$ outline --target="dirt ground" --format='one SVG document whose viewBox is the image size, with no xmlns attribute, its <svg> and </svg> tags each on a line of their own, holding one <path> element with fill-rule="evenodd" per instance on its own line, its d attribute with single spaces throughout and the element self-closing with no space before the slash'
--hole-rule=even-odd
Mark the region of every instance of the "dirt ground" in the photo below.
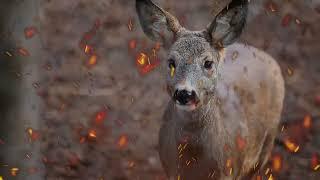
<svg viewBox="0 0 320 180">
<path fill-rule="evenodd" d="M 149 180 L 162 180 L 166 179 L 160 163 L 157 151 L 158 133 L 160 127 L 162 114 L 169 99 L 166 93 L 164 73 L 165 51 L 161 48 L 157 53 L 157 57 L 150 62 L 157 64 L 149 72 L 141 73 L 135 59 L 141 52 L 151 55 L 156 44 L 148 40 L 139 26 L 133 0 L 41 0 L 39 14 L 33 18 L 37 31 L 34 36 L 40 38 L 42 52 L 37 62 L 39 69 L 34 87 L 42 102 L 38 128 L 34 129 L 33 143 L 39 145 L 40 151 L 38 162 L 30 173 L 41 171 L 47 180 L 62 179 Z M 315 166 L 320 164 L 320 33 L 320 2 L 313 0 L 287 0 L 283 1 L 251 0 L 248 22 L 240 41 L 264 50 L 273 56 L 281 66 L 286 83 L 286 95 L 282 123 L 270 163 L 270 167 L 274 178 L 283 180 L 320 179 L 320 168 Z M 192 30 L 202 29 L 213 19 L 214 3 L 210 0 L 195 1 L 189 0 L 156 0 L 157 3 L 177 16 L 184 26 Z M 286 146 L 286 137 L 293 139 L 296 152 L 291 152 Z M 274 167 L 276 156 L 281 158 L 281 167 L 279 171 Z M 270 177 L 270 173 L 261 172 L 261 176 Z"/>
</svg>

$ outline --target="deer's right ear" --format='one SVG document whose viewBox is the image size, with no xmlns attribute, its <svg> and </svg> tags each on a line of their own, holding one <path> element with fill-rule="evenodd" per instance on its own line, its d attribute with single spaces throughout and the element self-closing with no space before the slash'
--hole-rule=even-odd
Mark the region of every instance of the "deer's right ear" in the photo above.
<svg viewBox="0 0 320 180">
<path fill-rule="evenodd" d="M 136 9 L 139 19 L 140 23 L 145 34 L 151 39 L 155 41 L 157 41 L 163 44 L 164 44 L 171 39 L 172 35 L 177 35 L 180 31 L 182 28 L 180 24 L 176 18 L 172 15 L 159 7 L 156 5 L 150 0 L 136 0 Z"/>
</svg>

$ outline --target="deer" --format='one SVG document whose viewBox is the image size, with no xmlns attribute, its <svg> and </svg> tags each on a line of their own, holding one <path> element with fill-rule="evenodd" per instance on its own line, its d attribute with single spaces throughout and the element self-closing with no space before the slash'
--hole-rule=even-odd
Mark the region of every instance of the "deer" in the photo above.
<svg viewBox="0 0 320 180">
<path fill-rule="evenodd" d="M 159 134 L 159 155 L 162 166 L 169 180 L 201 180 L 214 179 L 218 180 L 245 179 L 250 179 L 265 167 L 271 154 L 281 117 L 285 92 L 284 81 L 280 67 L 274 58 L 263 51 L 244 43 L 236 42 L 242 33 L 245 26 L 248 12 L 248 0 L 233 0 L 220 10 L 210 23 L 203 30 L 191 31 L 182 26 L 177 18 L 150 0 L 136 0 L 136 12 L 143 31 L 151 40 L 161 43 L 167 51 L 167 59 L 166 86 L 170 99 L 165 110 Z"/>
</svg>

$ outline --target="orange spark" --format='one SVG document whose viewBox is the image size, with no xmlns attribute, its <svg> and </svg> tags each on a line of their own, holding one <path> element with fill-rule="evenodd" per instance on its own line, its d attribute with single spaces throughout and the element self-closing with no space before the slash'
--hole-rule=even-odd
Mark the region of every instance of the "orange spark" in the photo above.
<svg viewBox="0 0 320 180">
<path fill-rule="evenodd" d="M 239 135 L 238 135 L 236 139 L 237 146 L 239 151 L 245 150 L 244 149 L 246 145 L 246 140 Z"/>
<path fill-rule="evenodd" d="M 132 168 L 135 166 L 135 162 L 133 161 L 129 161 L 128 164 L 129 167 Z"/>
<path fill-rule="evenodd" d="M 320 168 L 320 163 L 318 153 L 317 155 L 316 153 L 312 155 L 311 162 L 311 168 L 315 171 L 319 170 Z"/>
<path fill-rule="evenodd" d="M 99 125 L 102 124 L 105 119 L 107 114 L 106 115 L 106 111 L 103 110 L 103 111 L 98 112 L 95 117 L 95 124 Z"/>
<path fill-rule="evenodd" d="M 10 172 L 12 176 L 17 176 L 18 172 L 19 172 L 19 168 L 11 168 Z"/>
<path fill-rule="evenodd" d="M 303 123 L 303 127 L 307 129 L 309 129 L 311 127 L 312 123 L 312 119 L 310 115 L 306 115 L 304 118 Z"/>
<path fill-rule="evenodd" d="M 259 174 L 257 177 L 256 175 L 256 180 L 262 180 L 262 178 Z"/>
<path fill-rule="evenodd" d="M 149 57 L 144 53 L 140 53 L 137 58 L 137 63 L 142 66 L 146 64 L 147 61 L 149 61 Z"/>
<path fill-rule="evenodd" d="M 125 135 L 124 135 L 120 136 L 120 138 L 118 140 L 117 144 L 119 148 L 125 148 L 127 146 L 128 142 L 128 137 Z"/>
<path fill-rule="evenodd" d="M 88 134 L 88 138 L 92 140 L 96 139 L 97 138 L 97 134 L 95 130 L 89 130 Z"/>
<path fill-rule="evenodd" d="M 133 24 L 132 19 L 129 19 L 128 26 L 129 31 L 132 31 L 133 29 Z"/>
<path fill-rule="evenodd" d="M 38 132 L 35 130 L 31 128 L 27 128 L 27 133 L 30 140 L 31 141 L 37 141 L 38 140 L 40 135 L 39 132 Z"/>
<path fill-rule="evenodd" d="M 282 159 L 280 155 L 274 155 L 272 158 L 272 167 L 275 172 L 279 172 L 281 170 L 282 164 Z"/>
<path fill-rule="evenodd" d="M 284 143 L 286 147 L 290 152 L 294 152 L 295 153 L 299 151 L 300 147 L 292 141 L 291 140 L 287 138 L 287 139 L 284 140 Z"/>
<path fill-rule="evenodd" d="M 26 27 L 24 30 L 24 34 L 26 39 L 30 39 L 31 38 L 37 33 L 37 29 L 35 27 L 31 26 L 32 27 Z"/>
<path fill-rule="evenodd" d="M 88 66 L 93 66 L 97 64 L 97 55 L 93 55 L 89 58 L 88 62 Z"/>
<path fill-rule="evenodd" d="M 84 50 L 85 54 L 89 54 L 93 53 L 93 47 L 89 45 L 85 45 Z"/>
<path fill-rule="evenodd" d="M 268 10 L 272 12 L 276 12 L 277 10 L 277 6 L 274 2 L 270 1 L 272 2 L 268 2 L 267 7 Z"/>
<path fill-rule="evenodd" d="M 269 175 L 268 180 L 274 180 L 274 178 L 272 174 L 270 174 L 270 177 Z"/>
<path fill-rule="evenodd" d="M 18 53 L 22 56 L 26 56 L 24 57 L 29 56 L 30 56 L 30 54 L 28 50 L 24 48 L 18 48 Z"/>
<path fill-rule="evenodd" d="M 285 27 L 289 25 L 291 21 L 292 17 L 290 14 L 286 14 L 283 18 L 281 24 L 284 28 Z"/>
<path fill-rule="evenodd" d="M 135 49 L 137 44 L 136 40 L 133 39 L 129 41 L 129 48 L 131 49 Z"/>
</svg>

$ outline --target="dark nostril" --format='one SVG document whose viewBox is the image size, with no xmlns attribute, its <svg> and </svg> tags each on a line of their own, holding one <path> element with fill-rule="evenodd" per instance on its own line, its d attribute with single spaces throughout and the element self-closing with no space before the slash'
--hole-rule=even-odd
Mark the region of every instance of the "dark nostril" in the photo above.
<svg viewBox="0 0 320 180">
<path fill-rule="evenodd" d="M 179 90 L 175 91 L 174 95 L 174 99 L 180 103 L 181 105 L 185 105 L 190 102 L 195 100 L 196 95 L 195 91 L 189 92 L 191 91 L 183 90 L 177 91 Z"/>
</svg>

